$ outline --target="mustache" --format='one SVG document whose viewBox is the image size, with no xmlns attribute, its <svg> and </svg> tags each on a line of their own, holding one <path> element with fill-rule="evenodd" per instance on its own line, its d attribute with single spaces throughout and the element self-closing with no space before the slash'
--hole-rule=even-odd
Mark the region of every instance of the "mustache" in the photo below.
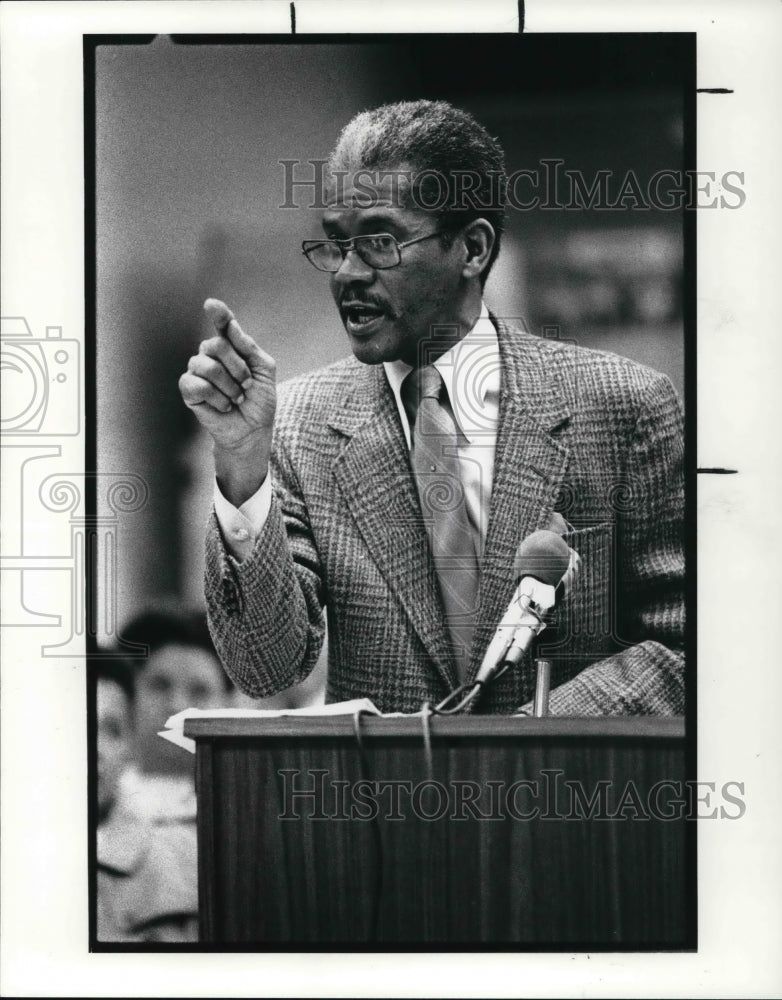
<svg viewBox="0 0 782 1000">
<path fill-rule="evenodd" d="M 355 305 L 364 305 L 373 307 L 386 312 L 390 312 L 389 306 L 385 301 L 370 294 L 365 291 L 360 291 L 347 289 L 339 295 L 337 302 L 338 306 L 342 309 L 346 302 Z"/>
</svg>

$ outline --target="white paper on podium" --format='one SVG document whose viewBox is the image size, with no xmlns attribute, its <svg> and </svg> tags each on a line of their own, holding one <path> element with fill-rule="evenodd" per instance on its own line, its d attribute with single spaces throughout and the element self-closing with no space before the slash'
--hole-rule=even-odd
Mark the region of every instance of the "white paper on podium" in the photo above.
<svg viewBox="0 0 782 1000">
<path fill-rule="evenodd" d="M 170 717 L 166 722 L 166 728 L 157 734 L 161 737 L 191 753 L 195 753 L 196 747 L 195 741 L 184 736 L 184 723 L 187 718 L 274 718 L 288 716 L 331 716 L 354 715 L 358 712 L 365 712 L 379 716 L 383 715 L 367 697 L 336 703 L 310 706 L 297 709 L 264 710 L 256 709 L 218 709 L 204 710 L 193 708 L 186 709 Z"/>
</svg>

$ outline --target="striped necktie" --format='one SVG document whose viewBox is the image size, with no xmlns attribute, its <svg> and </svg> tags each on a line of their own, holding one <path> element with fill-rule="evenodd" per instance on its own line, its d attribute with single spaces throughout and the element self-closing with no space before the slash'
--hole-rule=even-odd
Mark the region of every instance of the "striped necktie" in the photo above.
<svg viewBox="0 0 782 1000">
<path fill-rule="evenodd" d="M 475 624 L 479 573 L 475 534 L 468 517 L 457 452 L 457 428 L 450 412 L 440 401 L 446 395 L 441 375 L 434 366 L 424 366 L 409 373 L 402 384 L 401 395 L 411 428 L 412 445 L 410 457 L 423 517 L 438 578 L 445 619 L 454 650 L 460 682 L 466 681 L 470 650 Z"/>
</svg>

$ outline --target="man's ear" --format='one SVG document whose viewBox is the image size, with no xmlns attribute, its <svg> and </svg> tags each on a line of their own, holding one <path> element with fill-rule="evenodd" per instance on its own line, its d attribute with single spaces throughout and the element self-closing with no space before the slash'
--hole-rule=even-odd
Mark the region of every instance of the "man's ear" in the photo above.
<svg viewBox="0 0 782 1000">
<path fill-rule="evenodd" d="M 496 235 L 492 226 L 486 219 L 478 218 L 469 223 L 462 231 L 461 236 L 466 252 L 466 256 L 462 274 L 466 278 L 479 277 L 488 265 L 496 239 Z"/>
</svg>

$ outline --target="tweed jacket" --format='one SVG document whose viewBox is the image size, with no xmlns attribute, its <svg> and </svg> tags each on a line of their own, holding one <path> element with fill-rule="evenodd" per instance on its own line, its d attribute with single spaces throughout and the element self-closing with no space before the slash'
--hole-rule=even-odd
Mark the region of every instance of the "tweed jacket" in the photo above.
<svg viewBox="0 0 782 1000">
<path fill-rule="evenodd" d="M 620 357 L 536 337 L 494 319 L 501 356 L 500 410 L 488 531 L 481 562 L 478 621 L 470 657 L 473 676 L 514 591 L 513 560 L 520 541 L 560 513 L 571 529 L 564 538 L 581 557 L 580 572 L 536 651 L 552 660 L 551 714 L 676 714 L 683 711 L 683 443 L 680 405 L 668 377 Z M 427 698 L 435 704 L 457 685 L 456 667 L 448 642 L 437 582 L 397 408 L 382 366 L 366 366 L 351 358 L 280 386 L 272 466 L 274 493 L 271 511 L 250 556 L 239 563 L 227 553 L 215 514 L 209 522 L 206 558 L 206 598 L 214 642 L 227 671 L 242 691 L 259 698 L 300 682 L 313 668 L 324 638 L 323 608 L 329 624 L 327 701 L 368 696 L 381 711 L 416 712 Z M 534 665 L 527 659 L 483 692 L 478 712 L 511 713 L 530 701 L 534 687 Z"/>
</svg>

